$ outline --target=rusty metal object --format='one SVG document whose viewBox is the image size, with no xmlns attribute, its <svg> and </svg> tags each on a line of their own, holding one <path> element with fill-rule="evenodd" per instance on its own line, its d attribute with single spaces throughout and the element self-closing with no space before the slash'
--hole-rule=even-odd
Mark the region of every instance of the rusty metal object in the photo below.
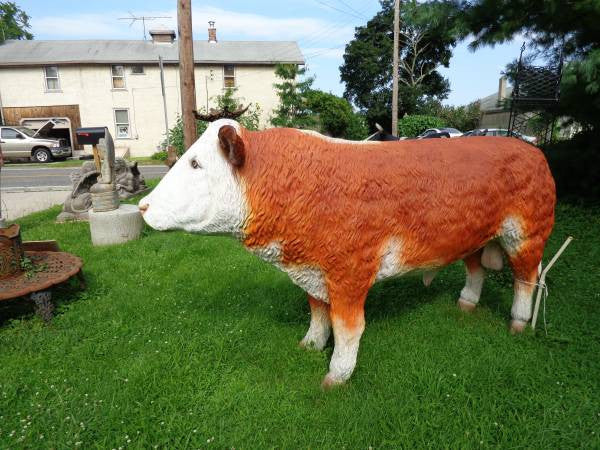
<svg viewBox="0 0 600 450">
<path fill-rule="evenodd" d="M 24 296 L 32 293 L 46 290 L 54 285 L 64 282 L 81 271 L 83 261 L 78 257 L 69 253 L 54 251 L 24 251 L 24 247 L 40 248 L 40 243 L 34 243 L 30 246 L 26 243 L 21 242 L 19 226 L 15 224 L 8 228 L 0 229 L 0 300 L 4 300 Z M 26 260 L 31 263 L 34 270 L 27 271 L 23 269 L 22 262 Z M 51 245 L 45 242 L 44 246 L 49 249 L 58 248 L 56 244 Z"/>
<path fill-rule="evenodd" d="M 21 271 L 21 263 L 23 256 L 20 233 L 20 228 L 16 223 L 7 228 L 0 229 L 0 280 L 16 275 Z"/>
</svg>

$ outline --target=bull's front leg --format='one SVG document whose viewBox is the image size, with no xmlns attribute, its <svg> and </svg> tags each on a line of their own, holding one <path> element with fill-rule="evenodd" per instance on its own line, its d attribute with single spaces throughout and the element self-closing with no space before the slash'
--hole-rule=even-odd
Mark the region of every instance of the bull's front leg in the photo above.
<svg viewBox="0 0 600 450">
<path fill-rule="evenodd" d="M 321 350 L 324 348 L 331 333 L 331 326 L 329 305 L 321 301 L 316 299 L 309 295 L 308 299 L 311 310 L 311 319 L 309 329 L 306 335 L 299 344 L 303 347 Z"/>
<path fill-rule="evenodd" d="M 330 362 L 329 371 L 322 383 L 323 388 L 327 388 L 344 383 L 352 375 L 356 362 L 360 339 L 365 327 L 364 310 L 364 305 L 368 289 L 367 285 L 360 289 L 342 288 L 334 286 L 329 288 L 330 306 L 330 315 L 335 344 L 333 354 Z"/>
</svg>

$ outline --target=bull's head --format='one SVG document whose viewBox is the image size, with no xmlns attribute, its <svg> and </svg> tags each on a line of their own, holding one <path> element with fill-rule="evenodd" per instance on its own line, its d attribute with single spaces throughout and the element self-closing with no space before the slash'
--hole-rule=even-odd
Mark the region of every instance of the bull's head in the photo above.
<svg viewBox="0 0 600 450">
<path fill-rule="evenodd" d="M 169 171 L 154 190 L 139 202 L 139 207 L 146 222 L 152 227 L 159 230 L 182 229 L 190 232 L 209 233 L 239 233 L 247 214 L 246 202 L 242 184 L 237 172 L 243 166 L 246 154 L 239 124 L 232 120 L 223 119 L 211 123 L 204 133 L 183 155 Z"/>
</svg>

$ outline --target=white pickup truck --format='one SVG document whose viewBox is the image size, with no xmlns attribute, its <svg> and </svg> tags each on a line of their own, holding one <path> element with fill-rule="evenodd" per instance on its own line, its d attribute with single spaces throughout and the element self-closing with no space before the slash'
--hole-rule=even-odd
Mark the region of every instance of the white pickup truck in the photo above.
<svg viewBox="0 0 600 450">
<path fill-rule="evenodd" d="M 50 120 L 37 131 L 21 126 L 0 126 L 0 148 L 4 160 L 12 160 L 24 158 L 29 158 L 36 162 L 45 163 L 57 159 L 65 158 L 72 155 L 72 150 L 66 139 L 61 139 L 49 137 L 45 135 L 48 131 L 54 127 L 54 122 Z"/>
</svg>

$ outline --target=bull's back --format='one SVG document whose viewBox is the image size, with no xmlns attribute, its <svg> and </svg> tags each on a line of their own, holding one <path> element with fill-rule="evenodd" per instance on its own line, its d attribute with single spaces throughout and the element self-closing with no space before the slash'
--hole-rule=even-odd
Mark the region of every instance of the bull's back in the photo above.
<svg viewBox="0 0 600 450">
<path fill-rule="evenodd" d="M 350 254 L 369 245 L 379 252 L 391 239 L 402 243 L 405 264 L 413 266 L 445 264 L 479 248 L 493 238 L 507 218 L 516 218 L 528 234 L 537 233 L 547 238 L 553 223 L 554 185 L 545 159 L 539 150 L 517 139 L 484 137 L 357 144 L 333 142 L 295 132 L 277 131 L 254 134 L 243 177 L 247 180 L 249 200 L 253 218 L 247 228 L 249 245 L 265 245 L 274 240 L 300 242 L 306 255 L 329 251 Z M 269 139 L 276 133 L 277 139 Z"/>
</svg>

